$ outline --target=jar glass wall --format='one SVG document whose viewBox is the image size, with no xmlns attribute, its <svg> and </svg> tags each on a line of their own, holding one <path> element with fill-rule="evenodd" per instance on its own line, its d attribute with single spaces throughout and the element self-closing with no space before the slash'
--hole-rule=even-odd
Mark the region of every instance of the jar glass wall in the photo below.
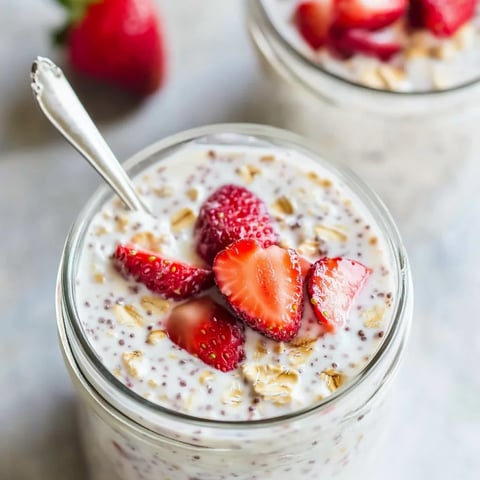
<svg viewBox="0 0 480 480">
<path fill-rule="evenodd" d="M 385 238 L 395 284 L 392 320 L 378 349 L 365 366 L 348 384 L 314 405 L 284 416 L 250 421 L 237 422 L 200 419 L 176 412 L 150 402 L 128 389 L 101 363 L 84 335 L 76 307 L 75 282 L 79 257 L 85 242 L 85 233 L 94 215 L 112 194 L 104 187 L 91 199 L 76 221 L 67 240 L 60 268 L 57 290 L 57 316 L 61 347 L 81 404 L 81 424 L 85 448 L 94 480 L 118 479 L 122 480 L 167 478 L 171 480 L 275 479 L 290 478 L 356 478 L 367 465 L 375 444 L 381 440 L 381 431 L 385 424 L 386 393 L 403 353 L 412 313 L 412 287 L 407 259 L 395 225 L 382 203 L 360 180 L 347 170 L 327 161 L 305 140 L 285 131 L 254 125 L 217 125 L 185 132 L 166 139 L 139 153 L 127 163 L 129 174 L 134 177 L 153 164 L 159 163 L 178 149 L 191 142 L 209 145 L 234 145 L 244 149 L 260 145 L 269 145 L 283 150 L 300 152 L 319 162 L 350 188 L 373 217 Z"/>
</svg>

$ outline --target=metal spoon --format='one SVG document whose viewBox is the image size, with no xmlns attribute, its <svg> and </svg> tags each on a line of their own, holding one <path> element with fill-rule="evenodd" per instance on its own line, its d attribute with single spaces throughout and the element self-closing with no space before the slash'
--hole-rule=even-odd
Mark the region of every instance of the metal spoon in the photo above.
<svg viewBox="0 0 480 480">
<path fill-rule="evenodd" d="M 31 78 L 31 87 L 35 97 L 42 111 L 49 120 L 66 139 L 74 146 L 102 177 L 126 205 L 129 209 L 143 211 L 150 214 L 150 210 L 138 195 L 131 181 L 89 116 L 70 85 L 60 68 L 47 58 L 39 57 L 32 63 Z"/>
</svg>

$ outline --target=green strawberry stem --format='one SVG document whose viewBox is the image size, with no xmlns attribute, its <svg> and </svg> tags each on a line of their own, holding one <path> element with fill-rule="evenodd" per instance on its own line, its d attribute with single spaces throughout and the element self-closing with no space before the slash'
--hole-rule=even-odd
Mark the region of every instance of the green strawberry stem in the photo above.
<svg viewBox="0 0 480 480">
<path fill-rule="evenodd" d="M 54 0 L 67 10 L 67 18 L 65 23 L 52 32 L 52 40 L 55 45 L 61 45 L 65 43 L 67 38 L 70 27 L 81 20 L 85 15 L 88 8 L 91 4 L 97 3 L 104 0 Z"/>
</svg>

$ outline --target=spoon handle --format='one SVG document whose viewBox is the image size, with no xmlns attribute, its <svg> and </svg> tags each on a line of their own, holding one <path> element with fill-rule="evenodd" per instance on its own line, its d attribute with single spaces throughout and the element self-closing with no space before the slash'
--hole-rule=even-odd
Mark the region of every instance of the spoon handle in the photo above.
<svg viewBox="0 0 480 480">
<path fill-rule="evenodd" d="M 50 121 L 57 129 L 89 162 L 124 202 L 129 209 L 144 211 L 150 214 L 150 209 L 146 206 L 136 192 L 133 184 L 96 127 L 63 74 L 62 70 L 47 58 L 37 57 L 32 66 L 31 75 L 31 86 L 35 97 L 42 111 Z"/>
</svg>

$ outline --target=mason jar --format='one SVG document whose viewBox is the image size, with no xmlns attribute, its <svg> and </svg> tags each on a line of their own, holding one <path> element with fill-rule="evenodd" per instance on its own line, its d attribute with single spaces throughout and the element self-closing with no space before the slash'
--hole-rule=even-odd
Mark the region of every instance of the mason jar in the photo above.
<svg viewBox="0 0 480 480">
<path fill-rule="evenodd" d="M 379 194 L 398 219 L 407 219 L 423 200 L 432 198 L 438 188 L 449 184 L 459 170 L 479 152 L 480 138 L 476 128 L 480 120 L 480 64 L 477 78 L 455 87 L 424 91 L 394 91 L 366 86 L 343 78 L 326 70 L 295 48 L 272 19 L 265 1 L 248 0 L 247 9 L 249 33 L 259 57 L 266 84 L 265 110 L 270 124 L 288 129 L 306 136 L 316 143 L 326 157 L 346 164 L 362 176 Z"/>
<path fill-rule="evenodd" d="M 392 319 L 377 349 L 362 370 L 344 386 L 322 400 L 301 410 L 281 416 L 259 420 L 245 421 L 208 420 L 177 412 L 151 402 L 127 388 L 102 363 L 90 344 L 82 327 L 77 308 L 76 281 L 80 253 L 85 246 L 87 230 L 95 213 L 113 196 L 106 187 L 101 187 L 80 213 L 68 236 L 60 265 L 56 295 L 58 330 L 62 352 L 77 393 L 80 413 L 79 422 L 92 480 L 223 480 L 227 479 L 256 480 L 303 478 L 307 479 L 347 479 L 360 478 L 382 437 L 381 432 L 387 426 L 388 390 L 403 354 L 412 313 L 412 287 L 407 256 L 392 219 L 378 197 L 348 170 L 324 158 L 304 139 L 283 130 L 255 125 L 216 125 L 183 132 L 161 141 L 136 154 L 125 165 L 130 176 L 138 180 L 145 169 L 162 161 L 181 147 L 193 142 L 211 145 L 231 145 L 243 149 L 267 144 L 283 151 L 299 152 L 319 162 L 349 188 L 372 216 L 386 240 L 387 255 L 394 279 Z"/>
</svg>

